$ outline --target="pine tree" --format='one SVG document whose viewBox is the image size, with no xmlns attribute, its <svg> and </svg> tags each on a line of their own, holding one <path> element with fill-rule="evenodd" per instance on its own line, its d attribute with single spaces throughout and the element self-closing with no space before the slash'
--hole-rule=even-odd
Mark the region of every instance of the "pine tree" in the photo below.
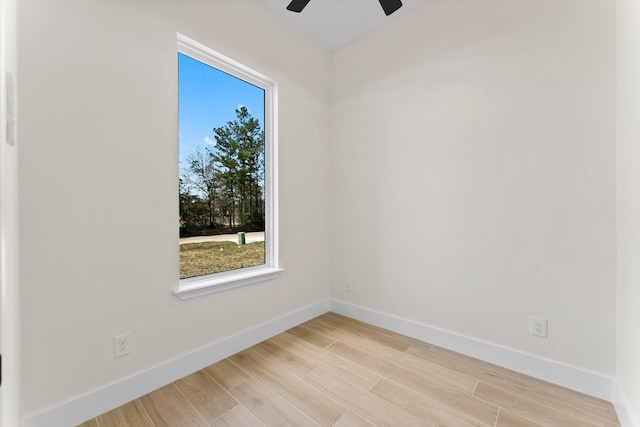
<svg viewBox="0 0 640 427">
<path fill-rule="evenodd" d="M 237 225 L 236 218 L 244 228 L 264 229 L 263 187 L 264 167 L 264 134 L 258 120 L 252 117 L 247 108 L 243 106 L 236 110 L 236 120 L 230 121 L 224 126 L 213 129 L 215 134 L 216 146 L 216 151 L 213 157 L 218 165 L 217 177 L 222 189 L 222 193 L 229 210 L 229 227 L 233 228 Z"/>
</svg>

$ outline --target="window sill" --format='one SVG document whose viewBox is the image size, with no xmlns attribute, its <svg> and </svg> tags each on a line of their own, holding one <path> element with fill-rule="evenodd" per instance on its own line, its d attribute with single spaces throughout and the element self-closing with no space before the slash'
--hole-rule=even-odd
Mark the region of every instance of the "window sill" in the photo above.
<svg viewBox="0 0 640 427">
<path fill-rule="evenodd" d="M 174 295 L 182 300 L 186 300 L 214 293 L 228 290 L 276 278 L 283 269 L 265 266 L 260 266 L 242 269 L 241 271 L 234 271 L 193 278 L 181 279 L 178 290 L 174 291 Z"/>
</svg>

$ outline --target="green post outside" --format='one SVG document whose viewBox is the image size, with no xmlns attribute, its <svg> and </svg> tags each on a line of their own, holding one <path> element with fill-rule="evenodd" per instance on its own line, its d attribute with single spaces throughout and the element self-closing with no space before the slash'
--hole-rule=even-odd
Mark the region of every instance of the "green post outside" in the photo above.
<svg viewBox="0 0 640 427">
<path fill-rule="evenodd" d="M 245 232 L 239 232 L 237 233 L 238 237 L 238 245 L 245 245 L 246 241 L 245 240 Z"/>
</svg>

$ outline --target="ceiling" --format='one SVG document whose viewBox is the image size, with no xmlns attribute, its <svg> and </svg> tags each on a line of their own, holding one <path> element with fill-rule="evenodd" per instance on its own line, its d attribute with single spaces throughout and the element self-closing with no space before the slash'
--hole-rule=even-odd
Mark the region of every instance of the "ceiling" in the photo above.
<svg viewBox="0 0 640 427">
<path fill-rule="evenodd" d="M 291 0 L 261 0 L 278 14 L 311 38 L 328 51 L 332 52 L 358 39 L 380 27 L 399 18 L 418 6 L 424 4 L 429 0 L 402 0 L 403 5 L 398 11 L 387 17 L 384 13 L 378 0 L 312 0 L 301 13 L 290 12 L 286 8 Z"/>
</svg>

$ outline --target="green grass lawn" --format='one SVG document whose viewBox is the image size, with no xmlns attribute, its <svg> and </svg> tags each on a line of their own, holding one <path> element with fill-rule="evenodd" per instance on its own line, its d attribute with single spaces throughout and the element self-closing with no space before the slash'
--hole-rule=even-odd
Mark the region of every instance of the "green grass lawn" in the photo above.
<svg viewBox="0 0 640 427">
<path fill-rule="evenodd" d="M 231 270 L 264 264 L 264 242 L 256 242 L 243 245 L 224 241 L 226 242 L 209 242 L 184 244 L 180 245 L 180 279 Z"/>
</svg>

